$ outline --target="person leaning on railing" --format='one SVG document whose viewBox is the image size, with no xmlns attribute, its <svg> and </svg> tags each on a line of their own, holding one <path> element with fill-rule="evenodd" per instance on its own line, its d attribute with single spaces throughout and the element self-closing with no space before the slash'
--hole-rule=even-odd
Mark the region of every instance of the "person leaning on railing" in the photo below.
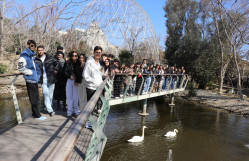
<svg viewBox="0 0 249 161">
<path fill-rule="evenodd" d="M 141 65 L 142 64 L 138 63 L 136 65 L 136 82 L 135 91 L 135 95 L 138 95 L 139 90 L 142 83 L 142 75 L 143 69 L 142 71 Z M 144 66 L 143 63 L 142 66 Z"/>
<path fill-rule="evenodd" d="M 127 85 L 128 86 L 127 95 L 133 96 L 132 95 L 133 88 L 132 90 L 133 82 L 132 74 L 133 76 L 134 74 L 134 64 L 130 64 L 129 68 L 125 68 L 127 69 L 123 72 L 129 75 L 127 76 L 126 77 L 124 82 L 125 86 L 124 88 L 125 90 Z"/>
<path fill-rule="evenodd" d="M 143 73 L 148 75 L 143 78 L 145 78 L 144 89 L 142 93 L 143 94 L 148 94 L 146 93 L 150 90 L 149 89 L 151 82 L 151 76 L 152 72 L 150 68 L 150 66 L 147 66 Z"/>
<path fill-rule="evenodd" d="M 18 64 L 18 69 L 24 76 L 26 83 L 28 94 L 32 109 L 32 115 L 35 119 L 42 120 L 46 120 L 47 118 L 41 115 L 38 108 L 39 96 L 38 88 L 38 84 L 41 74 L 41 70 L 38 65 L 35 61 L 34 59 L 34 55 L 36 54 L 35 50 L 36 46 L 36 42 L 33 40 L 28 40 L 27 45 L 28 47 L 21 53 L 20 58 Z"/>
<path fill-rule="evenodd" d="M 114 64 L 112 68 L 112 75 L 116 75 L 114 77 L 113 83 L 114 89 L 114 98 L 116 99 L 120 97 L 121 88 L 121 84 L 122 76 L 116 74 L 122 73 L 122 72 L 119 65 L 119 61 L 118 59 L 114 59 Z"/>
</svg>

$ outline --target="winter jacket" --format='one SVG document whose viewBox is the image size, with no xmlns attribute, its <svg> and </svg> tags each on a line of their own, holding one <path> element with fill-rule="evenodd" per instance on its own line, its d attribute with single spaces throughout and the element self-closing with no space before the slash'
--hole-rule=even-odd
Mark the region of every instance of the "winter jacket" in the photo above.
<svg viewBox="0 0 249 161">
<path fill-rule="evenodd" d="M 131 74 L 134 73 L 134 69 L 129 68 L 125 68 L 127 69 L 123 72 L 129 75 L 127 76 L 126 77 L 124 83 L 127 85 L 131 85 L 132 87 L 133 83 L 133 76 L 132 78 Z"/>
<path fill-rule="evenodd" d="M 91 90 L 96 90 L 103 81 L 102 79 L 101 66 L 99 61 L 98 63 L 94 60 L 93 56 L 90 56 L 87 61 L 85 65 L 85 67 L 83 73 L 84 82 L 86 86 L 86 88 L 93 89 Z"/>
<path fill-rule="evenodd" d="M 47 56 L 46 57 L 43 63 L 42 62 L 42 61 L 39 56 L 36 56 L 35 61 L 36 59 L 36 62 L 39 66 L 41 70 L 41 75 L 40 82 L 42 85 L 43 81 L 43 76 L 44 72 L 43 70 L 43 66 L 45 67 L 45 71 L 47 75 L 47 80 L 48 84 L 54 84 L 56 81 L 56 75 L 54 74 L 54 70 L 59 71 L 60 69 L 61 68 L 59 63 L 57 59 L 56 59 L 52 56 L 49 54 L 43 53 Z"/>
<path fill-rule="evenodd" d="M 82 64 L 78 61 L 77 60 L 74 64 L 73 62 L 69 60 L 69 61 L 66 62 L 64 66 L 65 66 L 65 74 L 68 79 L 70 79 L 72 75 L 73 76 L 75 77 L 75 83 L 82 83 L 82 74 L 81 70 L 82 71 L 80 67 L 81 65 Z"/>
<path fill-rule="evenodd" d="M 149 72 L 146 68 L 143 72 L 143 74 L 148 74 L 144 76 L 145 79 L 151 77 L 150 73 L 151 75 L 151 71 L 149 69 Z"/>
<path fill-rule="evenodd" d="M 20 58 L 18 63 L 18 67 L 17 67 L 19 71 L 23 74 L 24 74 L 24 79 L 25 77 L 26 82 L 31 83 L 38 83 L 41 75 L 41 70 L 38 65 L 35 61 L 34 56 L 36 53 L 28 48 L 26 48 L 26 50 L 21 53 Z"/>
</svg>

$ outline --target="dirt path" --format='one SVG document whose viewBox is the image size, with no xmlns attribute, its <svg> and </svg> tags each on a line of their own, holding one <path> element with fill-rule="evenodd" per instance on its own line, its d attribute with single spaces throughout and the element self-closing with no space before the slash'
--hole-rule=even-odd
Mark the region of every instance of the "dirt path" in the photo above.
<svg viewBox="0 0 249 161">
<path fill-rule="evenodd" d="M 219 95 L 216 93 L 210 91 L 204 90 L 197 90 L 197 96 L 193 97 L 189 97 L 185 96 L 183 97 L 191 101 L 197 102 L 208 105 L 212 107 L 221 109 L 240 114 L 245 116 L 249 116 L 249 101 L 247 98 L 244 100 L 239 99 L 234 95 L 229 96 L 224 94 L 223 95 Z M 184 93 L 187 94 L 187 91 Z"/>
</svg>

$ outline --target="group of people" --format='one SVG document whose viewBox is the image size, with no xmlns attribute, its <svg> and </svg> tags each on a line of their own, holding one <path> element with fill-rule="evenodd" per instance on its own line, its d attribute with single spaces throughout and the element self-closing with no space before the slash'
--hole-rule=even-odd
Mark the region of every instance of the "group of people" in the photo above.
<svg viewBox="0 0 249 161">
<path fill-rule="evenodd" d="M 44 101 L 48 114 L 52 117 L 55 113 L 53 109 L 53 100 L 57 100 L 57 109 L 61 110 L 61 104 L 63 104 L 62 110 L 67 111 L 67 116 L 78 115 L 80 110 L 83 109 L 94 94 L 99 86 L 107 76 L 112 76 L 114 82 L 113 87 L 113 97 L 117 98 L 122 97 L 121 92 L 122 88 L 127 91 L 127 95 L 140 94 L 146 94 L 150 88 L 152 79 L 156 79 L 155 87 L 152 87 L 155 92 L 163 81 L 162 90 L 166 90 L 169 78 L 174 78 L 161 74 L 185 74 L 184 66 L 178 70 L 174 67 L 169 68 L 168 65 L 164 66 L 160 65 L 148 64 L 146 59 L 141 63 L 120 64 L 119 60 L 115 58 L 112 54 L 107 55 L 102 53 L 103 51 L 99 45 L 95 47 L 92 55 L 87 59 L 84 54 L 80 54 L 75 51 L 69 52 L 67 60 L 63 52 L 63 47 L 59 46 L 55 55 L 51 55 L 45 52 L 45 47 L 41 45 L 36 47 L 36 42 L 33 40 L 28 40 L 26 50 L 21 53 L 18 65 L 18 69 L 24 76 L 32 109 L 32 116 L 37 119 L 42 120 L 46 120 L 47 118 L 41 115 L 38 108 L 39 96 L 38 87 L 38 83 L 41 83 L 42 89 L 44 96 Z M 100 113 L 102 104 L 100 98 L 97 103 L 97 112 Z M 142 78 L 144 78 L 144 83 L 142 84 Z M 151 77 L 154 73 L 155 77 Z M 138 89 L 142 86 L 142 90 Z M 37 50 L 37 56 L 35 50 Z"/>
<path fill-rule="evenodd" d="M 163 66 L 158 64 L 154 65 L 153 63 L 149 64 L 146 59 L 141 62 L 126 64 L 124 63 L 120 64 L 119 60 L 105 54 L 102 54 L 101 63 L 102 61 L 102 74 L 108 76 L 106 75 L 113 76 L 114 74 L 113 93 L 113 97 L 116 98 L 122 97 L 121 90 L 123 87 L 123 91 L 127 90 L 126 94 L 132 96 L 134 93 L 135 95 L 142 94 L 147 94 L 150 89 L 154 92 L 158 91 L 160 86 L 162 86 L 162 90 L 166 90 L 168 88 L 173 89 L 175 85 L 179 88 L 182 77 L 185 73 L 184 66 L 179 69 L 174 66 L 170 67 L 167 65 Z M 155 82 L 152 88 L 152 80 L 155 79 Z M 166 74 L 174 74 L 171 76 Z M 179 78 L 177 82 L 177 74 Z M 144 81 L 141 80 L 144 79 Z"/>
</svg>

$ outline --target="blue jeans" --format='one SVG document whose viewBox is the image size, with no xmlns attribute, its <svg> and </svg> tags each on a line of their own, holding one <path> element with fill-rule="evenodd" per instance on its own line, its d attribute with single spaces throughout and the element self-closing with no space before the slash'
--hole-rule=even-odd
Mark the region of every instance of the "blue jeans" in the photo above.
<svg viewBox="0 0 249 161">
<path fill-rule="evenodd" d="M 171 82 L 170 89 L 174 89 L 176 82 L 174 78 L 171 78 Z"/>
<path fill-rule="evenodd" d="M 43 81 L 42 88 L 42 89 L 44 96 L 45 105 L 48 112 L 48 113 L 53 112 L 52 103 L 54 90 L 55 84 L 48 84 L 47 81 Z"/>
<path fill-rule="evenodd" d="M 148 92 L 150 85 L 151 81 L 151 77 L 147 77 L 149 78 L 146 78 L 144 86 L 144 88 L 143 92 Z"/>
<path fill-rule="evenodd" d="M 165 90 L 167 89 L 167 83 L 169 78 L 165 78 L 162 89 Z"/>
</svg>

